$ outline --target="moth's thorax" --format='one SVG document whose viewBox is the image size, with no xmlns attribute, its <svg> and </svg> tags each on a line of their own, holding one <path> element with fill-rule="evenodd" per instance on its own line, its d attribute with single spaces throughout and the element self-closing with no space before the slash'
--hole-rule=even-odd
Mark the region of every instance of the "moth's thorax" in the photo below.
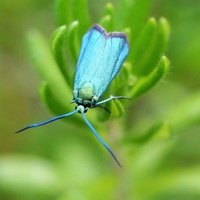
<svg viewBox="0 0 200 200">
<path fill-rule="evenodd" d="M 93 85 L 90 83 L 88 82 L 86 83 L 82 86 L 79 88 L 75 88 L 73 92 L 75 102 L 79 105 L 83 105 L 85 107 L 91 107 L 95 105 L 98 100 L 98 97 L 95 95 Z"/>
</svg>

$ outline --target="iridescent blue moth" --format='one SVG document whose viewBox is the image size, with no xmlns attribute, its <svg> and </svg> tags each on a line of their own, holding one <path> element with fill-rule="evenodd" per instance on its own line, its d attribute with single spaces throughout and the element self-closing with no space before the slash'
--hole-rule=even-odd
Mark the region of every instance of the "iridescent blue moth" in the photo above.
<svg viewBox="0 0 200 200">
<path fill-rule="evenodd" d="M 124 96 L 112 96 L 109 98 L 102 101 L 98 102 L 99 99 L 104 93 L 121 68 L 123 63 L 127 56 L 129 51 L 129 45 L 125 34 L 120 32 L 113 32 L 107 33 L 104 28 L 97 24 L 94 24 L 91 28 L 83 37 L 80 51 L 76 68 L 75 80 L 74 81 L 73 99 L 71 102 L 76 104 L 74 111 L 55 117 L 46 121 L 30 125 L 16 132 L 18 133 L 27 129 L 37 127 L 74 114 L 76 113 L 80 113 L 88 127 L 105 148 L 108 150 L 119 166 L 121 166 L 119 162 L 113 152 L 110 148 L 102 139 L 90 123 L 86 117 L 84 113 L 87 112 L 88 108 L 92 108 L 99 107 L 103 104 L 111 100 L 118 99 L 131 99 Z"/>
</svg>

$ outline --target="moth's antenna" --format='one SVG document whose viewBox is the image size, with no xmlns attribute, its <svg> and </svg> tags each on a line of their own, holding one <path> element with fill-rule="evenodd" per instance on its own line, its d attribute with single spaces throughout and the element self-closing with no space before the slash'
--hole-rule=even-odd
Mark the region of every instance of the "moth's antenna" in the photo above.
<svg viewBox="0 0 200 200">
<path fill-rule="evenodd" d="M 81 112 L 82 115 L 85 122 L 95 136 L 99 141 L 110 153 L 119 166 L 122 167 L 120 163 L 116 157 L 113 152 L 110 148 L 103 140 L 98 134 L 91 124 L 90 123 L 86 117 L 84 113 L 85 112 Z"/>
<path fill-rule="evenodd" d="M 102 101 L 98 102 L 93 106 L 95 107 L 99 107 L 99 105 L 103 104 L 109 101 L 117 99 L 123 99 L 132 100 L 132 98 L 125 96 L 112 96 Z"/>
<path fill-rule="evenodd" d="M 74 114 L 78 112 L 78 110 L 74 110 L 73 112 L 68 113 L 58 116 L 42 122 L 38 123 L 32 124 L 17 131 L 14 133 L 18 133 L 21 132 L 30 128 L 33 128 L 44 125 L 48 123 L 50 123 L 59 119 L 67 117 Z"/>
</svg>

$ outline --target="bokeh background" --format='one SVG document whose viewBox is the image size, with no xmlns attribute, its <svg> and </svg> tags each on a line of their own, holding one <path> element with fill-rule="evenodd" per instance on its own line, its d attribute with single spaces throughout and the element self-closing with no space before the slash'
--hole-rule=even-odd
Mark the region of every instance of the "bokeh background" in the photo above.
<svg viewBox="0 0 200 200">
<path fill-rule="evenodd" d="M 183 126 L 179 129 L 179 134 L 175 134 L 168 142 L 173 144 L 159 160 L 157 172 L 163 174 L 158 178 L 155 174 L 154 190 L 141 183 L 140 176 L 135 176 L 139 181 L 130 180 L 127 174 L 134 174 L 134 168 L 127 167 L 125 162 L 123 169 L 118 169 L 96 141 L 86 133 L 87 129 L 82 130 L 70 123 L 56 122 L 49 125 L 15 135 L 13 132 L 33 122 L 38 122 L 53 117 L 51 113 L 47 110 L 40 100 L 37 92 L 40 81 L 27 54 L 25 38 L 28 31 L 32 29 L 39 30 L 48 41 L 57 26 L 55 18 L 55 2 L 47 0 L 36 0 L 32 1 L 22 0 L 17 1 L 1 0 L 0 5 L 0 199 L 122 199 L 169 199 L 200 199 L 200 160 L 200 116 L 198 111 L 200 106 L 200 22 L 200 0 L 184 0 L 180 1 L 164 0 L 153 0 L 148 17 L 159 18 L 163 16 L 169 20 L 171 31 L 168 47 L 165 53 L 170 60 L 171 66 L 169 73 L 163 80 L 146 94 L 140 97 L 131 107 L 131 120 L 130 124 L 137 130 L 142 121 L 150 126 L 157 119 L 175 108 L 185 100 L 199 97 L 199 107 L 191 108 L 191 112 L 198 112 L 192 122 L 183 121 Z M 99 19 L 107 1 L 90 0 L 89 7 L 94 22 Z M 115 145 L 114 149 L 122 161 L 123 152 L 120 148 L 131 148 Z M 144 146 L 142 150 L 148 159 L 151 156 L 151 149 Z M 140 163 L 141 174 L 149 170 L 147 163 Z M 176 118 L 182 119 L 183 113 L 181 109 Z M 140 151 L 137 146 L 129 154 Z M 152 150 L 154 152 L 162 149 L 162 145 Z M 146 191 L 152 196 L 145 196 Z M 115 5 L 118 1 L 112 1 Z M 175 184 L 177 180 L 181 184 Z M 119 182 L 125 183 L 121 186 Z M 183 189 L 185 186 L 185 194 Z"/>
</svg>

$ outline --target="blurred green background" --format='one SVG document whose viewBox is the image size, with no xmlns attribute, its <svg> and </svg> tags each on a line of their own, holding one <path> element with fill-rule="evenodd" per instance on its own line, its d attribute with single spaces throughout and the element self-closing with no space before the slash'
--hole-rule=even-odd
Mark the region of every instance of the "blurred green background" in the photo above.
<svg viewBox="0 0 200 200">
<path fill-rule="evenodd" d="M 109 142 L 109 136 L 106 141 L 110 144 L 122 163 L 123 169 L 118 168 L 110 157 L 93 138 L 87 129 L 81 130 L 78 126 L 60 121 L 16 135 L 12 133 L 28 124 L 48 119 L 52 116 L 41 102 L 37 92 L 40 80 L 32 66 L 33 65 L 27 54 L 25 40 L 27 32 L 32 29 L 39 30 L 49 42 L 53 32 L 57 27 L 55 13 L 55 1 L 37 0 L 32 1 L 22 0 L 17 1 L 1 0 L 0 5 L 0 130 L 0 199 L 138 199 L 179 199 L 183 200 L 190 199 L 200 199 L 200 107 L 200 86 L 199 82 L 200 76 L 200 0 L 165 1 L 153 0 L 148 17 L 159 18 L 163 16 L 169 21 L 171 28 L 170 38 L 166 54 L 171 63 L 170 71 L 164 79 L 152 89 L 134 102 L 128 110 L 129 120 L 127 126 L 131 126 L 135 132 L 148 131 L 158 120 L 167 119 L 171 124 L 180 124 L 174 127 L 173 136 L 166 135 L 166 140 L 146 142 L 140 145 L 133 143 L 127 143 L 120 145 Z M 91 0 L 88 5 L 93 22 L 97 22 L 103 12 L 106 1 Z M 112 1 L 115 6 L 118 1 Z M 113 121 L 114 125 L 119 122 Z"/>
</svg>

